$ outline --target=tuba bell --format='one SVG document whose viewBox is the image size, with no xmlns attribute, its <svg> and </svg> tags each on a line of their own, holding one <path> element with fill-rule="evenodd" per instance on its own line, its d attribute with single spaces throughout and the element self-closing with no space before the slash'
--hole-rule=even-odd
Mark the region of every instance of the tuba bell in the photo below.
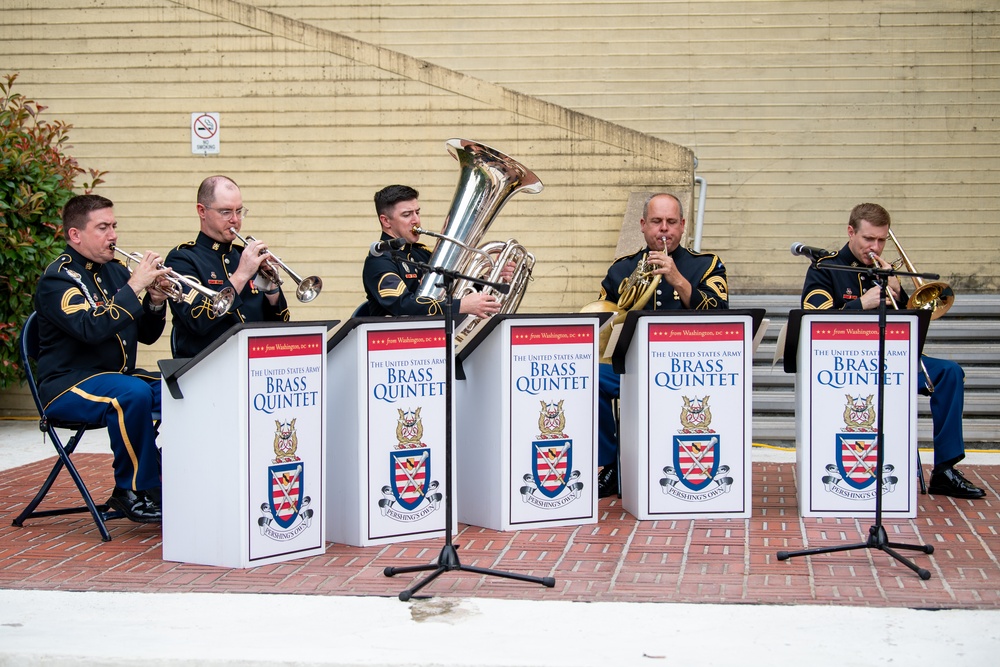
<svg viewBox="0 0 1000 667">
<path fill-rule="evenodd" d="M 462 139 L 451 139 L 445 143 L 448 150 L 461 166 L 459 180 L 442 233 L 436 233 L 415 226 L 414 232 L 434 237 L 438 239 L 428 263 L 432 266 L 459 272 L 475 278 L 498 282 L 503 268 L 510 260 L 516 264 L 509 292 L 503 294 L 487 285 L 483 290 L 495 295 L 501 305 L 500 313 L 507 314 L 515 312 L 526 290 L 534 263 L 534 256 L 514 239 L 478 246 L 488 227 L 510 197 L 522 191 L 534 194 L 541 192 L 543 185 L 536 175 L 514 159 L 486 145 Z M 436 274 L 428 273 L 422 278 L 416 294 L 418 298 L 441 300 L 446 296 Z M 482 320 L 470 315 L 457 327 L 454 339 L 457 345 L 474 332 Z M 472 292 L 476 285 L 470 280 L 458 280 L 453 287 L 452 296 L 458 298 Z"/>
</svg>

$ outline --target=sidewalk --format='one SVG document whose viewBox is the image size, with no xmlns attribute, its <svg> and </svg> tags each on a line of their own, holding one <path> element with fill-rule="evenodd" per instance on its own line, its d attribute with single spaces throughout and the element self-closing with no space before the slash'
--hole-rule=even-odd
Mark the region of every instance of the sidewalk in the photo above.
<svg viewBox="0 0 1000 667">
<path fill-rule="evenodd" d="M 957 543 L 917 557 L 934 574 L 928 583 L 864 549 L 846 558 L 827 555 L 775 563 L 772 551 L 785 546 L 756 544 L 761 522 L 757 500 L 746 543 L 722 536 L 717 522 L 634 522 L 609 499 L 602 500 L 601 535 L 578 532 L 572 536 L 585 555 L 551 566 L 559 583 L 553 590 L 461 572 L 447 572 L 421 592 L 433 597 L 402 603 L 394 595 L 414 581 L 408 577 L 384 578 L 379 569 L 403 553 L 414 562 L 434 562 L 441 540 L 387 548 L 354 548 L 330 544 L 326 558 L 243 571 L 169 564 L 159 559 L 159 535 L 155 528 L 113 522 L 114 541 L 102 544 L 83 519 L 40 519 L 22 529 L 9 526 L 23 499 L 0 498 L 0 665 L 182 665 L 517 665 L 669 665 L 682 661 L 735 660 L 743 664 L 880 665 L 914 660 L 989 664 L 1000 650 L 1000 566 L 990 531 L 998 522 L 996 485 L 988 499 L 953 509 L 935 506 L 943 520 L 921 504 L 920 538 L 941 534 L 962 515 L 979 524 L 981 538 L 957 525 L 951 530 Z M 0 421 L 0 467 L 9 481 L 34 472 L 33 462 L 53 456 L 33 421 Z M 475 562 L 472 558 L 494 556 L 475 544 L 483 531 L 470 527 L 456 537 L 463 563 L 522 571 L 530 561 Z M 788 468 L 792 453 L 755 448 L 755 495 L 759 468 L 769 476 Z M 1000 472 L 1000 455 L 975 453 L 963 467 L 992 483 Z M 108 469 L 109 455 L 100 433 L 93 433 L 82 450 L 97 471 Z M 737 603 L 624 602 L 617 599 L 658 599 L 647 592 L 661 588 L 669 580 L 669 599 L 733 599 Z M 783 529 L 802 543 L 794 511 L 760 536 L 767 542 Z M 487 537 L 516 544 L 561 533 L 541 530 L 533 536 L 493 533 Z M 643 550 L 643 534 L 685 536 L 685 540 Z M 745 597 L 720 595 L 715 589 L 734 579 L 742 582 Z M 789 592 L 783 604 L 747 603 L 774 590 Z M 837 586 L 837 597 L 815 587 L 828 573 Z M 771 489 L 769 503 L 786 502 L 790 490 Z M 963 562 L 963 551 L 976 550 L 973 564 Z M 355 596 L 341 577 L 349 572 Z M 499 558 L 513 559 L 509 545 Z M 850 532 L 856 521 L 837 530 Z"/>
</svg>

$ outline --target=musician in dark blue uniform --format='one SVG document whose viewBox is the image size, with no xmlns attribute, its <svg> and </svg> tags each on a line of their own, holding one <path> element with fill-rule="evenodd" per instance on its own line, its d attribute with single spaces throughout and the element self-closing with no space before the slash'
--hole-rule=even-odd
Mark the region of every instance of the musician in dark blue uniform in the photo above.
<svg viewBox="0 0 1000 667">
<path fill-rule="evenodd" d="M 160 374 L 136 368 L 137 343 L 151 344 L 159 338 L 165 326 L 165 294 L 150 289 L 140 301 L 140 295 L 148 286 L 163 282 L 165 272 L 158 254 L 147 251 L 131 271 L 116 260 L 113 245 L 117 243 L 116 223 L 111 201 L 98 195 L 84 195 L 71 198 L 63 210 L 63 230 L 68 243 L 63 253 L 47 267 L 38 284 L 34 299 L 40 346 L 37 365 L 39 395 L 48 415 L 58 419 L 103 423 L 107 428 L 114 456 L 115 489 L 107 503 L 134 522 L 153 523 L 161 521 L 160 467 L 153 413 L 160 410 Z"/>
<path fill-rule="evenodd" d="M 618 303 L 621 296 L 620 291 L 643 260 L 648 264 L 653 275 L 659 275 L 660 279 L 655 291 L 645 303 L 629 309 L 648 310 L 706 310 L 729 309 L 728 286 L 725 267 L 718 256 L 708 253 L 694 253 L 680 246 L 686 223 L 681 202 L 675 196 L 665 193 L 652 196 L 644 206 L 640 226 L 647 247 L 635 253 L 616 259 L 601 284 L 600 300 Z M 609 364 L 600 364 L 598 465 L 602 467 L 598 479 L 598 495 L 602 498 L 619 492 L 617 466 L 619 442 L 612 401 L 620 396 L 620 379 Z"/>
<path fill-rule="evenodd" d="M 235 324 L 242 322 L 284 322 L 290 320 L 287 303 L 280 286 L 258 276 L 260 265 L 266 258 L 267 244 L 255 239 L 246 246 L 233 243 L 248 212 L 243 205 L 240 188 L 226 176 L 213 176 L 204 180 L 199 188 L 196 208 L 200 221 L 200 231 L 195 240 L 178 246 L 167 255 L 166 265 L 172 270 L 196 281 L 217 293 L 231 286 L 237 295 L 228 313 L 216 316 L 206 298 L 192 291 L 187 291 L 187 297 L 180 303 L 171 301 L 173 332 L 172 351 L 175 358 L 194 357 Z"/>
<path fill-rule="evenodd" d="M 819 310 L 831 309 L 857 311 L 877 309 L 880 299 L 880 289 L 868 274 L 841 270 L 823 270 L 822 266 L 837 265 L 859 267 L 870 266 L 876 260 L 881 268 L 891 268 L 881 257 L 889 232 L 891 221 L 889 213 L 879 204 L 865 203 L 854 207 L 849 219 L 847 244 L 838 252 L 818 260 L 807 270 L 802 292 L 802 309 Z M 972 499 L 985 497 L 985 491 L 972 484 L 954 466 L 965 457 L 962 417 L 964 402 L 964 371 L 957 363 L 922 355 L 921 359 L 934 389 L 929 397 L 934 431 L 933 435 L 935 460 L 929 487 L 929 493 Z M 889 277 L 888 287 L 897 304 L 906 304 L 908 299 L 897 278 Z M 922 369 L 918 377 L 918 387 L 926 386 Z"/>
<path fill-rule="evenodd" d="M 411 187 L 402 185 L 390 185 L 376 193 L 374 199 L 381 230 L 381 242 L 399 238 L 407 242 L 398 250 L 386 250 L 378 254 L 370 252 L 364 263 L 363 282 L 367 298 L 368 316 L 426 316 L 443 315 L 443 301 L 417 296 L 417 291 L 424 271 L 412 262 L 428 263 L 432 250 L 419 242 L 420 234 L 413 231 L 420 223 L 419 193 Z M 453 300 L 454 312 L 484 318 L 499 312 L 501 305 L 494 295 L 476 292 Z M 504 278 L 508 281 L 513 271 L 512 265 Z"/>
</svg>

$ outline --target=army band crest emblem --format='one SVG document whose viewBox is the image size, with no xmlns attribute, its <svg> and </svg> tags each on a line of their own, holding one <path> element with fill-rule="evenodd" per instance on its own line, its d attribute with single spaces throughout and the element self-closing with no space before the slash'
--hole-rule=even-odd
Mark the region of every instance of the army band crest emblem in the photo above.
<svg viewBox="0 0 1000 667">
<path fill-rule="evenodd" d="M 396 442 L 389 454 L 389 483 L 382 487 L 382 497 L 378 502 L 381 515 L 402 522 L 410 522 L 421 519 L 438 509 L 444 496 L 438 489 L 439 483 L 431 477 L 431 449 L 422 439 L 424 431 L 421 415 L 421 407 L 414 410 L 399 410 L 395 431 Z"/>
<path fill-rule="evenodd" d="M 709 402 L 710 395 L 700 396 L 683 396 L 679 416 L 679 429 L 672 435 L 670 443 L 671 463 L 662 469 L 664 475 L 660 480 L 661 491 L 665 494 L 682 500 L 699 502 L 709 500 L 730 491 L 734 480 L 729 474 L 731 466 L 720 464 L 721 434 L 711 427 L 713 418 Z"/>
<path fill-rule="evenodd" d="M 548 402 L 541 400 L 538 422 L 539 433 L 530 446 L 531 460 L 531 470 L 523 475 L 524 486 L 519 487 L 522 501 L 542 509 L 552 509 L 562 507 L 581 497 L 584 484 L 580 479 L 580 471 L 573 469 L 573 440 L 565 433 L 566 419 L 563 400 Z"/>
<path fill-rule="evenodd" d="M 827 465 L 821 480 L 826 491 L 851 500 L 870 500 L 875 497 L 878 478 L 881 474 L 884 494 L 892 492 L 898 479 L 891 464 L 885 464 L 878 470 L 878 430 L 876 426 L 876 410 L 872 403 L 873 395 L 866 396 L 845 394 L 846 402 L 842 415 L 844 426 L 842 430 L 834 434 L 835 462 Z"/>
<path fill-rule="evenodd" d="M 292 539 L 309 527 L 314 511 L 309 507 L 310 497 L 304 494 L 305 484 L 304 463 L 296 453 L 298 446 L 298 438 L 295 426 L 296 418 L 288 422 L 275 421 L 273 448 L 275 456 L 267 470 L 268 477 L 267 486 L 270 490 L 267 501 L 260 506 L 261 514 L 257 522 L 262 535 L 280 541 Z"/>
</svg>

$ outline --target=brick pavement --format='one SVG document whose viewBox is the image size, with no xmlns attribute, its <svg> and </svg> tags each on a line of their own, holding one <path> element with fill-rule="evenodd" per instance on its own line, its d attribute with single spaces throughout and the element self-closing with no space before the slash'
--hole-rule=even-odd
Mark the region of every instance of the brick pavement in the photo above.
<svg viewBox="0 0 1000 667">
<path fill-rule="evenodd" d="M 1000 465 L 964 466 L 963 471 L 978 485 L 989 489 L 989 498 L 977 502 L 919 495 L 918 519 L 884 522 L 891 541 L 934 545 L 934 555 L 904 552 L 933 575 L 927 582 L 881 551 L 865 549 L 777 561 L 775 552 L 864 542 L 871 519 L 801 519 L 797 514 L 793 463 L 753 463 L 753 514 L 749 520 L 684 520 L 636 521 L 616 499 L 602 499 L 598 524 L 503 533 L 463 524 L 454 539 L 462 564 L 538 576 L 555 576 L 555 589 L 467 572 L 446 572 L 419 593 L 436 596 L 585 601 L 805 604 L 842 604 L 883 607 L 1000 609 L 1000 500 Z M 0 588 L 77 591 L 280 593 L 315 595 L 395 596 L 422 575 L 383 576 L 384 567 L 435 563 L 444 542 L 440 539 L 361 548 L 329 543 L 325 555 L 244 570 L 163 562 L 159 529 L 119 520 L 108 522 L 113 541 L 103 544 L 88 514 L 30 520 L 22 529 L 10 523 L 34 492 L 54 462 L 48 459 L 5 471 L 0 482 Z M 111 492 L 94 481 L 109 477 L 110 454 L 77 454 L 74 459 L 100 502 Z M 41 508 L 77 502 L 76 493 L 65 473 Z"/>
</svg>

